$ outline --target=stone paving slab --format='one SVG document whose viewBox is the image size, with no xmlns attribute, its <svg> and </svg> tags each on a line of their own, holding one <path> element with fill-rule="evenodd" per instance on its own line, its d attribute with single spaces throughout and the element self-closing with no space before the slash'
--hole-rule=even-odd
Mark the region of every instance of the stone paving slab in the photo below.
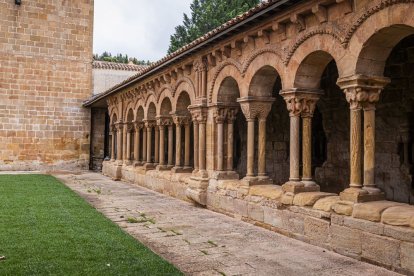
<svg viewBox="0 0 414 276">
<path fill-rule="evenodd" d="M 98 210 L 156 253 L 172 263 L 187 275 L 323 275 L 370 275 L 381 276 L 398 274 L 382 268 L 352 259 L 300 241 L 292 239 L 256 226 L 243 222 L 209 210 L 196 207 L 189 203 L 157 193 L 142 187 L 118 181 L 113 181 L 106 177 L 96 173 L 86 172 L 79 174 L 55 174 L 55 176 L 80 195 Z"/>
</svg>

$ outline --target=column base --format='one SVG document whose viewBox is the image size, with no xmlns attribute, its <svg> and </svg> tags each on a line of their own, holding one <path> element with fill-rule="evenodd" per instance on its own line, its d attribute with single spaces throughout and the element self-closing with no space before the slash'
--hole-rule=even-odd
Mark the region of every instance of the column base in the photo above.
<svg viewBox="0 0 414 276">
<path fill-rule="evenodd" d="M 157 171 L 166 171 L 171 169 L 169 166 L 165 165 L 157 165 L 156 168 Z"/>
<path fill-rule="evenodd" d="M 303 182 L 299 181 L 289 181 L 282 185 L 282 187 L 283 191 L 287 193 L 298 194 L 298 193 L 307 192 L 318 192 L 320 191 L 320 187 L 315 182 L 313 185 L 307 186 Z"/>
<path fill-rule="evenodd" d="M 187 183 L 189 185 L 188 186 L 185 193 L 188 199 L 192 200 L 198 204 L 205 206 L 207 205 L 207 190 L 209 183 L 209 179 L 200 177 L 192 176 Z"/>
<path fill-rule="evenodd" d="M 356 188 L 352 187 L 346 189 L 342 192 L 340 194 L 340 199 L 344 201 L 348 201 L 356 203 L 384 200 L 385 199 L 385 195 L 384 193 L 380 191 L 379 193 L 370 193 L 366 190 L 360 188 Z"/>
<path fill-rule="evenodd" d="M 144 171 L 154 170 L 155 169 L 155 165 L 152 163 L 145 163 L 143 166 Z"/>
<path fill-rule="evenodd" d="M 260 176 L 262 177 L 248 176 L 247 176 L 242 179 L 242 180 L 245 184 L 249 186 L 260 185 L 269 185 L 273 184 L 273 182 L 270 178 L 266 176 L 267 177 Z"/>
<path fill-rule="evenodd" d="M 192 172 L 192 168 L 190 167 L 174 167 L 170 170 L 174 173 L 190 173 Z"/>
<path fill-rule="evenodd" d="M 211 177 L 218 180 L 222 180 L 239 179 L 239 175 L 236 172 L 232 171 L 214 171 Z"/>
</svg>

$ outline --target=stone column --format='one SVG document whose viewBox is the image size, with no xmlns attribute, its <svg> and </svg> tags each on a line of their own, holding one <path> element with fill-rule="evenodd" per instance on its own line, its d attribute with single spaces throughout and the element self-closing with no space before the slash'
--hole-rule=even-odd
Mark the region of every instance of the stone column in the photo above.
<svg viewBox="0 0 414 276">
<path fill-rule="evenodd" d="M 122 144 L 123 151 L 122 155 L 123 159 L 123 163 L 126 164 L 127 162 L 127 135 L 128 129 L 127 131 L 128 125 L 127 123 L 124 123 L 123 128 L 123 139 Z"/>
<path fill-rule="evenodd" d="M 176 124 L 176 153 L 175 168 L 181 168 L 181 144 L 182 146 L 181 137 L 181 132 L 182 126 L 180 121 L 175 119 L 174 123 Z"/>
<path fill-rule="evenodd" d="M 194 140 L 195 138 L 194 147 L 194 153 L 195 151 L 194 159 L 198 158 L 194 162 L 195 165 L 198 165 L 198 171 L 196 168 L 193 172 L 193 178 L 204 183 L 203 186 L 206 182 L 206 178 L 209 176 L 206 170 L 206 131 L 207 111 L 206 107 L 202 105 L 193 105 L 188 108 L 191 114 L 195 129 L 198 124 L 198 129 L 194 131 Z M 198 140 L 195 139 L 198 137 Z"/>
<path fill-rule="evenodd" d="M 319 98 L 323 93 L 322 91 L 314 90 L 309 90 L 310 93 L 302 92 L 301 96 L 303 97 L 302 101 L 303 107 L 301 112 L 302 122 L 302 159 L 303 165 L 302 178 L 302 182 L 306 187 L 317 186 L 317 184 L 313 181 L 312 172 L 312 119 L 316 105 L 316 103 L 319 99 Z"/>
<path fill-rule="evenodd" d="M 191 137 L 190 132 L 191 122 L 189 119 L 185 122 L 184 126 L 185 132 L 185 142 L 184 167 L 186 169 L 191 169 L 190 160 L 190 141 Z"/>
<path fill-rule="evenodd" d="M 173 141 L 173 125 L 171 124 L 169 125 L 168 126 L 168 168 L 172 168 L 174 166 L 173 161 L 173 146 L 174 148 Z"/>
<path fill-rule="evenodd" d="M 135 125 L 134 146 L 134 151 L 135 165 L 137 165 L 139 163 L 140 159 L 140 149 L 140 132 L 141 126 L 139 122 L 136 122 Z"/>
<path fill-rule="evenodd" d="M 123 126 L 121 122 L 116 125 L 117 131 L 117 154 L 116 159 L 118 162 L 122 161 L 122 136 Z"/>
<path fill-rule="evenodd" d="M 217 159 L 217 163 L 216 170 L 220 172 L 224 171 L 224 122 L 226 117 L 227 111 L 225 108 L 221 108 L 219 107 L 215 110 L 214 117 L 217 128 L 217 148 L 216 146 L 217 151 L 216 153 Z"/>
<path fill-rule="evenodd" d="M 159 165 L 163 167 L 165 166 L 165 125 L 159 125 L 160 140 L 159 147 Z"/>
<path fill-rule="evenodd" d="M 198 120 L 193 118 L 193 123 L 194 141 L 194 167 L 193 174 L 195 174 L 198 172 L 199 168 L 199 128 Z"/>
<path fill-rule="evenodd" d="M 147 130 L 146 126 L 144 126 L 142 132 L 143 141 L 142 152 L 142 164 L 145 164 L 147 159 L 147 154 L 146 156 L 147 150 Z"/>
<path fill-rule="evenodd" d="M 289 181 L 282 186 L 285 192 L 293 194 L 302 192 L 319 191 L 319 186 L 312 181 L 311 160 L 312 156 L 311 147 L 311 120 L 317 101 L 322 94 L 321 90 L 311 89 L 294 88 L 281 91 L 280 95 L 285 99 L 290 118 L 290 174 Z M 300 131 L 301 115 L 303 119 L 302 148 L 303 174 L 302 181 L 300 175 Z"/>
<path fill-rule="evenodd" d="M 160 142 L 159 135 L 159 128 L 156 126 L 154 127 L 155 131 L 155 136 L 154 153 L 154 161 L 155 165 L 158 165 L 159 163 L 159 146 Z"/>
<path fill-rule="evenodd" d="M 342 200 L 346 200 L 354 202 L 360 202 L 384 199 L 384 194 L 375 186 L 375 104 L 379 99 L 380 92 L 390 80 L 383 77 L 370 77 L 359 75 L 355 75 L 350 77 L 338 79 L 338 84 L 344 91 L 346 98 L 350 105 L 350 187 L 340 194 Z M 364 120 L 363 124 L 364 128 L 363 136 L 364 142 L 364 150 L 362 147 L 362 132 L 361 128 L 362 122 L 362 108 L 364 111 Z M 364 158 L 363 163 L 363 187 L 362 184 L 362 157 Z"/>
<path fill-rule="evenodd" d="M 132 123 L 127 123 L 126 141 L 126 159 L 125 157 L 124 162 L 126 165 L 130 165 L 131 163 L 131 135 L 133 128 L 133 127 Z"/>
<path fill-rule="evenodd" d="M 199 168 L 200 174 L 201 174 L 203 178 L 206 174 L 206 116 L 204 116 L 199 118 Z"/>
<path fill-rule="evenodd" d="M 146 163 L 146 167 L 154 165 L 152 163 L 152 130 L 154 126 L 154 122 L 152 121 L 146 121 L 147 137 L 147 149 L 146 158 L 147 156 Z"/>
<path fill-rule="evenodd" d="M 243 113 L 246 119 L 248 125 L 247 134 L 247 173 L 244 180 L 249 182 L 250 185 L 257 184 L 264 184 L 273 182 L 266 176 L 265 169 L 265 159 L 266 127 L 266 123 L 265 119 L 270 112 L 272 104 L 275 100 L 275 98 L 265 97 L 245 97 L 237 100 L 240 104 Z M 261 174 L 257 178 L 254 173 L 255 129 L 255 124 L 256 118 L 259 118 L 259 131 L 258 172 Z"/>
<path fill-rule="evenodd" d="M 110 130 L 112 134 L 111 145 L 111 161 L 115 161 L 116 158 L 115 153 L 115 136 L 117 135 L 116 132 L 116 127 L 115 125 L 111 125 L 111 129 Z"/>
<path fill-rule="evenodd" d="M 273 102 L 269 102 L 267 103 L 263 103 L 262 102 L 260 111 L 258 115 L 259 127 L 259 138 L 258 161 L 258 176 L 260 180 L 264 180 L 269 178 L 266 173 L 266 119 L 271 109 Z"/>
<path fill-rule="evenodd" d="M 234 173 L 233 168 L 233 160 L 234 151 L 233 153 L 234 143 L 234 133 L 233 135 L 234 129 L 234 123 L 238 109 L 234 108 L 229 110 L 227 114 L 227 152 L 226 169 L 228 173 Z"/>
</svg>

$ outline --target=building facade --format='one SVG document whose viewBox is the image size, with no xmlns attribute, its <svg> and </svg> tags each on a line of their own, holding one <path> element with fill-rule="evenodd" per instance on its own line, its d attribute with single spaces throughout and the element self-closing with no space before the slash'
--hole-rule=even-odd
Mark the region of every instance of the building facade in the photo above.
<svg viewBox="0 0 414 276">
<path fill-rule="evenodd" d="M 0 0 L 0 170 L 40 170 L 88 168 L 89 160 L 90 110 L 82 108 L 82 101 L 91 96 L 92 84 L 92 41 L 93 19 L 93 0 L 53 1 L 21 1 L 20 6 L 12 0 Z"/>
<path fill-rule="evenodd" d="M 281 233 L 358 259 L 365 260 L 405 273 L 414 273 L 414 199 L 412 174 L 413 152 L 414 44 L 414 0 L 339 0 L 287 1 L 267 1 L 200 38 L 111 89 L 86 101 L 85 107 L 107 106 L 110 118 L 110 145 L 111 159 L 103 163 L 103 173 L 115 179 L 123 179 L 181 199 L 190 201 Z"/>
</svg>

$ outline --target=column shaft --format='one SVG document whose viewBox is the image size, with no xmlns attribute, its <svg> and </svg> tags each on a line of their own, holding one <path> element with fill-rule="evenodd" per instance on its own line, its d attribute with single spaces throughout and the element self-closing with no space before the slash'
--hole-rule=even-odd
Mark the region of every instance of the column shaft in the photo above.
<svg viewBox="0 0 414 276">
<path fill-rule="evenodd" d="M 217 125 L 217 170 L 219 171 L 223 171 L 224 169 L 224 153 L 223 155 L 224 149 L 224 144 L 223 146 L 224 140 L 224 126 L 223 122 L 218 122 Z"/>
<path fill-rule="evenodd" d="M 303 169 L 302 180 L 305 181 L 311 181 L 312 179 L 312 151 L 311 147 L 312 137 L 312 128 L 311 130 L 312 118 L 310 117 L 303 117 L 302 120 L 302 155 Z"/>
<path fill-rule="evenodd" d="M 185 155 L 184 166 L 186 167 L 190 167 L 190 123 L 189 123 L 185 125 Z"/>
<path fill-rule="evenodd" d="M 147 127 L 147 163 L 152 163 L 151 153 L 152 149 L 152 127 Z"/>
<path fill-rule="evenodd" d="M 124 124 L 123 131 L 123 138 L 122 145 L 123 143 L 122 147 L 123 149 L 122 154 L 122 158 L 125 163 L 127 160 L 127 126 L 128 125 Z"/>
<path fill-rule="evenodd" d="M 247 120 L 248 124 L 247 143 L 247 176 L 249 177 L 253 177 L 254 175 L 254 148 L 255 130 L 254 132 L 255 124 L 255 120 L 253 119 L 249 119 Z"/>
<path fill-rule="evenodd" d="M 161 125 L 159 129 L 160 136 L 159 153 L 159 164 L 163 166 L 165 165 L 165 126 L 163 125 Z"/>
<path fill-rule="evenodd" d="M 172 166 L 173 164 L 173 131 L 173 127 L 174 126 L 170 125 L 168 127 L 168 166 Z"/>
<path fill-rule="evenodd" d="M 155 137 L 154 154 L 154 163 L 158 164 L 159 162 L 159 142 L 160 144 L 159 135 L 159 129 L 156 125 L 155 128 Z"/>
<path fill-rule="evenodd" d="M 227 162 L 226 167 L 227 171 L 232 171 L 233 169 L 233 144 L 234 140 L 233 135 L 233 122 L 228 122 L 227 125 Z"/>
<path fill-rule="evenodd" d="M 290 116 L 290 176 L 289 180 L 292 181 L 297 182 L 295 181 L 300 181 L 300 174 L 299 176 L 300 166 L 299 162 L 300 158 L 300 141 L 299 137 L 300 123 L 300 118 L 297 114 L 297 116 Z"/>
<path fill-rule="evenodd" d="M 196 172 L 199 168 L 199 131 L 199 127 L 198 122 L 194 121 L 193 122 L 194 140 L 194 169 Z"/>
<path fill-rule="evenodd" d="M 177 124 L 176 125 L 176 159 L 175 166 L 177 167 L 181 167 L 181 125 Z"/>
<path fill-rule="evenodd" d="M 143 163 L 145 163 L 147 159 L 147 153 L 146 155 L 147 151 L 147 129 L 148 128 L 144 127 L 142 133 L 143 131 L 143 140 L 142 155 L 142 159 Z"/>
<path fill-rule="evenodd" d="M 116 131 L 114 131 L 112 132 L 111 145 L 111 161 L 114 161 L 116 159 L 115 152 L 115 141 Z"/>
<path fill-rule="evenodd" d="M 116 158 L 118 161 L 122 160 L 122 131 L 120 127 L 118 127 L 117 132 L 117 154 Z"/>
<path fill-rule="evenodd" d="M 204 122 L 200 122 L 199 125 L 199 169 L 202 170 L 206 170 L 206 123 Z"/>
<path fill-rule="evenodd" d="M 126 160 L 128 163 L 131 159 L 131 133 L 132 132 L 128 131 L 126 137 L 127 135 L 126 152 Z"/>
<path fill-rule="evenodd" d="M 362 186 L 361 168 L 362 158 L 362 154 L 361 131 L 361 109 L 351 109 L 350 112 L 350 171 L 350 186 L 356 188 L 361 188 Z"/>
<path fill-rule="evenodd" d="M 139 161 L 140 159 L 140 130 L 141 129 L 137 128 L 135 134 L 134 141 L 135 139 L 134 149 L 134 153 L 135 161 Z"/>
<path fill-rule="evenodd" d="M 375 108 L 368 109 L 364 109 L 364 163 L 364 188 L 376 188 L 375 181 Z"/>
<path fill-rule="evenodd" d="M 259 139 L 258 160 L 258 176 L 261 177 L 265 177 L 266 175 L 266 119 L 261 118 L 260 120 L 259 118 Z"/>
</svg>

